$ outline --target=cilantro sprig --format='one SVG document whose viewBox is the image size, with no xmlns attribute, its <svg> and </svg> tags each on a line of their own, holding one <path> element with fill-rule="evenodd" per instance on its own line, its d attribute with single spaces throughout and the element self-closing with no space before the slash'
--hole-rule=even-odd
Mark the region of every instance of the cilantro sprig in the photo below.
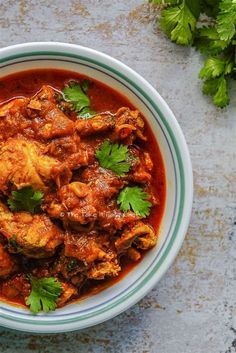
<svg viewBox="0 0 236 353">
<path fill-rule="evenodd" d="M 217 18 L 217 22 L 216 27 L 221 39 L 225 41 L 231 40 L 235 35 L 236 15 L 236 4 L 235 0 L 221 0 L 219 6 L 219 12 Z"/>
<path fill-rule="evenodd" d="M 84 80 L 81 84 L 75 81 L 71 81 L 63 90 L 64 100 L 67 102 L 71 103 L 72 106 L 74 111 L 77 112 L 79 118 L 88 118 L 92 117 L 95 113 L 95 112 L 91 110 L 90 106 L 91 104 L 89 96 L 87 95 L 87 91 L 89 87 L 90 84 L 88 80 Z"/>
<path fill-rule="evenodd" d="M 31 287 L 31 291 L 29 296 L 26 301 L 26 305 L 28 305 L 31 311 L 35 314 L 42 310 L 47 313 L 51 310 L 55 310 L 57 306 L 56 301 L 62 292 L 62 288 L 60 282 L 56 278 L 52 277 L 38 278 L 31 276 L 29 276 Z"/>
<path fill-rule="evenodd" d="M 163 10 L 162 15 L 160 22 L 161 27 L 168 36 L 174 41 L 178 44 L 183 45 L 188 45 L 192 44 L 193 40 L 193 35 L 196 25 L 196 18 L 192 12 L 190 7 L 184 0 L 180 5 L 173 7 L 168 8 Z"/>
<path fill-rule="evenodd" d="M 236 63 L 235 59 L 236 45 L 236 0 L 231 0 L 148 0 L 152 3 L 162 5 L 162 9 L 160 19 L 160 26 L 170 39 L 174 42 L 181 45 L 194 45 L 202 53 L 207 57 L 203 68 L 200 72 L 199 77 L 204 81 L 202 90 L 204 94 L 211 95 L 216 106 L 223 108 L 229 104 L 228 85 L 231 78 L 235 79 Z M 201 14 L 207 15 L 210 21 L 208 26 L 202 26 L 199 20 Z"/>
<path fill-rule="evenodd" d="M 143 217 L 147 217 L 150 213 L 150 209 L 152 206 L 151 202 L 148 201 L 149 196 L 145 191 L 144 193 L 143 189 L 137 186 L 133 186 L 135 187 L 126 187 L 122 189 L 118 196 L 117 201 L 118 204 L 123 212 L 127 212 L 131 210 L 137 215 Z"/>
<path fill-rule="evenodd" d="M 120 176 L 122 176 L 129 171 L 131 166 L 129 161 L 130 159 L 129 155 L 128 146 L 121 144 L 114 143 L 116 144 L 114 144 L 110 143 L 107 139 L 100 147 L 96 152 L 96 157 L 98 160 L 100 165 L 104 168 L 110 169 Z"/>
<path fill-rule="evenodd" d="M 13 191 L 11 194 L 12 196 L 8 199 L 7 203 L 8 203 L 10 209 L 14 212 L 23 211 L 27 211 L 33 213 L 39 212 L 41 208 L 41 203 L 42 205 L 44 195 L 42 191 L 34 190 L 31 186 L 27 186 L 17 191 Z"/>
</svg>

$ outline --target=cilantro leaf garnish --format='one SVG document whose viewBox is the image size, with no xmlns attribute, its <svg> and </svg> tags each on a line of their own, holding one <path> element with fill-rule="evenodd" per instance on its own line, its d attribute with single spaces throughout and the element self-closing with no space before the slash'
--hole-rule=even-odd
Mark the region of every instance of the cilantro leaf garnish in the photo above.
<svg viewBox="0 0 236 353">
<path fill-rule="evenodd" d="M 55 310 L 57 305 L 56 306 L 56 301 L 61 293 L 62 289 L 60 282 L 56 278 L 52 277 L 38 278 L 31 276 L 29 276 L 31 287 L 31 291 L 29 296 L 26 301 L 26 305 L 29 305 L 30 309 L 33 313 L 37 313 L 42 310 L 47 313 L 51 310 Z"/>
<path fill-rule="evenodd" d="M 91 83 L 91 81 L 90 81 L 86 79 L 82 81 L 81 86 L 82 90 L 86 93 L 90 87 Z"/>
<path fill-rule="evenodd" d="M 236 65 L 235 59 L 236 41 L 236 0 L 149 0 L 149 2 L 162 5 L 161 8 L 160 25 L 163 30 L 171 40 L 178 44 L 191 46 L 193 44 L 202 53 L 207 56 L 204 66 L 200 73 L 200 78 L 204 80 L 203 87 L 203 93 L 211 95 L 215 105 L 222 108 L 229 104 L 229 99 L 227 87 L 229 79 L 235 79 Z M 208 15 L 209 26 L 202 26 L 202 21 L 198 21 L 201 14 Z"/>
<path fill-rule="evenodd" d="M 122 176 L 129 171 L 130 168 L 128 147 L 126 145 L 120 144 L 116 144 L 118 143 L 113 144 L 108 141 L 105 141 L 96 152 L 96 157 L 103 168 L 105 168 L 109 169 L 113 171 L 120 176 Z"/>
<path fill-rule="evenodd" d="M 33 213 L 39 212 L 41 204 L 42 204 L 44 195 L 42 191 L 34 190 L 31 186 L 27 186 L 17 191 L 13 191 L 12 193 L 12 197 L 9 198 L 7 202 L 11 210 L 16 212 L 19 211 L 27 211 Z"/>
<path fill-rule="evenodd" d="M 92 118 L 95 114 L 96 116 L 96 112 L 90 109 L 92 108 L 89 107 L 84 107 L 79 113 L 78 111 L 78 116 L 79 118 L 88 119 Z"/>
<path fill-rule="evenodd" d="M 117 201 L 119 205 L 121 210 L 124 212 L 131 210 L 136 214 L 139 216 L 143 217 L 147 217 L 150 213 L 150 209 L 152 206 L 151 202 L 148 201 L 149 195 L 145 192 L 140 187 L 136 186 L 132 187 L 126 187 L 122 189 L 118 196 Z"/>
<path fill-rule="evenodd" d="M 81 84 L 81 86 L 78 82 L 72 81 L 70 82 L 68 86 L 67 86 L 63 89 L 63 93 L 65 101 L 71 103 L 72 106 L 74 111 L 77 112 L 78 117 L 84 118 L 88 118 L 92 117 L 95 113 L 95 112 L 91 110 L 90 106 L 91 104 L 90 99 L 86 93 L 89 87 L 89 82 L 88 80 L 84 80 Z"/>
</svg>

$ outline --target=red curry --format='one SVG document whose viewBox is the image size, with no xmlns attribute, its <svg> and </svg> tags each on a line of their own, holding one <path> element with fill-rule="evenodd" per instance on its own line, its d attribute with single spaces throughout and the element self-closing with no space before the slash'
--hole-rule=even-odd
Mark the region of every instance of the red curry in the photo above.
<svg viewBox="0 0 236 353">
<path fill-rule="evenodd" d="M 165 175 L 162 158 L 158 146 L 148 125 L 141 113 L 123 96 L 109 87 L 93 79 L 89 79 L 89 84 L 84 92 L 80 89 L 87 78 L 81 75 L 61 70 L 34 70 L 11 75 L 0 80 L 0 260 L 0 295 L 2 299 L 12 303 L 25 304 L 32 290 L 31 276 L 37 279 L 54 278 L 60 285 L 61 290 L 56 299 L 56 306 L 59 307 L 82 296 L 97 292 L 118 280 L 141 260 L 146 251 L 155 246 L 165 203 Z M 29 187 L 37 193 L 33 195 L 43 195 L 40 206 L 37 210 L 17 209 L 16 193 Z M 89 105 L 90 115 L 81 116 L 74 101 L 66 99 L 62 89 L 70 87 L 71 82 Z M 122 149 L 127 171 L 119 173 L 108 164 L 108 158 L 119 149 Z M 123 200 L 130 192 L 135 191 L 142 199 L 132 206 L 132 200 Z M 105 141 L 109 141 L 110 155 L 102 159 L 98 157 L 106 150 Z M 139 209 L 142 205 L 148 209 L 142 213 Z"/>
</svg>

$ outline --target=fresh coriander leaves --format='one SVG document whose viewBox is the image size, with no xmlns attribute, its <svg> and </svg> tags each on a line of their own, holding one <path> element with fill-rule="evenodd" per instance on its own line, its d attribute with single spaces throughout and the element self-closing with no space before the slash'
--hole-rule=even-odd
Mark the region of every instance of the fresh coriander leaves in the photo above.
<svg viewBox="0 0 236 353">
<path fill-rule="evenodd" d="M 163 31 L 169 36 L 171 40 L 181 45 L 191 45 L 193 41 L 193 33 L 195 29 L 196 25 L 196 18 L 190 10 L 188 6 L 184 1 L 181 5 L 167 8 L 162 11 L 162 15 L 160 21 L 160 25 Z"/>
<path fill-rule="evenodd" d="M 84 80 L 80 85 L 78 82 L 72 81 L 63 89 L 63 93 L 65 101 L 71 103 L 72 106 L 74 111 L 77 112 L 79 118 L 89 118 L 91 117 L 96 113 L 91 110 L 90 106 L 91 104 L 90 99 L 87 94 L 87 91 L 89 87 L 90 83 L 88 80 Z"/>
<path fill-rule="evenodd" d="M 120 145 L 116 143 L 114 144 L 110 143 L 109 141 L 105 141 L 96 152 L 96 157 L 103 168 L 106 168 L 111 170 L 118 174 L 120 176 L 122 176 L 129 171 L 130 167 L 129 159 L 128 146 L 120 144 Z"/>
<path fill-rule="evenodd" d="M 19 211 L 27 211 L 33 213 L 39 212 L 40 211 L 40 207 L 43 201 L 43 196 L 44 196 L 43 192 L 36 190 L 34 190 L 31 186 L 27 186 L 17 191 L 13 191 L 12 193 L 12 197 L 8 199 L 8 201 L 7 202 L 11 210 L 16 212 Z"/>
<path fill-rule="evenodd" d="M 129 172 L 131 165 L 130 161 L 131 157 L 129 155 L 128 148 L 126 145 L 118 144 L 113 144 L 106 140 L 100 147 L 100 148 L 96 153 L 96 157 L 103 168 L 109 169 L 113 171 L 120 176 L 124 176 L 125 173 Z M 152 204 L 147 200 L 149 195 L 145 192 L 138 186 L 132 187 L 125 187 L 119 194 L 117 200 L 118 205 L 120 205 L 120 209 L 125 212 L 129 210 L 133 210 L 133 212 L 142 217 L 145 217 L 149 215 Z"/>
<path fill-rule="evenodd" d="M 212 95 L 213 97 L 213 101 L 215 105 L 222 108 L 229 104 L 229 98 L 227 90 L 227 82 L 223 74 L 222 76 L 218 77 L 220 78 L 206 80 L 203 85 L 203 93 L 207 95 Z"/>
<path fill-rule="evenodd" d="M 206 60 L 204 66 L 201 70 L 199 74 L 199 77 L 203 79 L 208 79 L 215 78 L 219 76 L 224 73 L 225 69 L 225 61 L 218 58 L 215 58 L 213 57 Z"/>
<path fill-rule="evenodd" d="M 47 313 L 51 310 L 55 310 L 57 305 L 56 306 L 56 301 L 61 293 L 62 289 L 60 282 L 56 278 L 52 277 L 38 278 L 31 276 L 29 276 L 31 287 L 31 291 L 29 296 L 26 301 L 26 305 L 29 305 L 31 311 L 35 314 L 42 310 Z"/>
<path fill-rule="evenodd" d="M 201 8 L 201 12 L 205 14 L 210 17 L 215 18 L 216 18 L 217 15 L 219 10 L 219 6 L 220 0 L 204 0 L 200 1 Z"/>
<path fill-rule="evenodd" d="M 227 76 L 232 72 L 234 65 L 234 57 L 222 57 L 220 58 L 214 57 L 208 58 L 205 62 L 204 66 L 201 70 L 199 76 L 205 80 L 203 86 L 202 90 L 204 94 L 213 96 L 213 101 L 215 105 L 222 108 L 229 104 L 229 100 L 227 84 Z"/>
<path fill-rule="evenodd" d="M 216 27 L 221 39 L 226 41 L 230 40 L 235 36 L 236 14 L 236 1 L 234 0 L 223 0 L 220 2 L 219 9 L 219 13 L 217 17 L 217 23 Z"/>
<path fill-rule="evenodd" d="M 100 165 L 104 168 L 110 169 L 120 176 L 124 176 L 130 170 L 131 164 L 131 156 L 129 155 L 128 146 L 117 143 L 113 144 L 108 141 L 105 141 L 96 152 L 96 157 L 98 160 Z M 122 189 L 117 198 L 117 202 L 123 212 L 128 212 L 126 211 L 131 210 L 139 216 L 144 217 L 149 215 L 152 204 L 148 201 L 149 195 L 145 192 L 141 188 L 137 186 L 131 187 L 126 187 Z"/>
<path fill-rule="evenodd" d="M 126 187 L 122 189 L 118 196 L 117 201 L 117 202 L 120 206 L 120 209 L 124 212 L 131 210 L 136 214 L 139 216 L 143 217 L 147 217 L 150 213 L 150 209 L 152 205 L 148 200 L 149 195 L 145 192 L 140 187 L 136 186 L 132 187 Z"/>
<path fill-rule="evenodd" d="M 215 27 L 204 27 L 206 26 L 199 28 L 196 34 L 195 41 L 194 43 L 196 47 L 201 53 L 212 56 L 212 55 L 216 55 L 222 52 L 228 47 L 229 43 L 229 41 L 225 41 L 220 39 L 220 36 Z"/>
<path fill-rule="evenodd" d="M 160 26 L 170 39 L 178 44 L 185 45 L 193 45 L 205 55 L 207 56 L 204 66 L 200 72 L 199 77 L 204 80 L 202 93 L 212 95 L 214 104 L 222 108 L 229 104 L 228 87 L 227 89 L 229 78 L 235 79 L 236 63 L 235 64 L 236 26 L 236 0 L 198 0 L 194 1 L 190 0 L 150 0 L 150 2 L 163 5 L 160 18 Z M 200 13 L 210 16 L 211 25 L 207 27 L 197 23 Z"/>
</svg>

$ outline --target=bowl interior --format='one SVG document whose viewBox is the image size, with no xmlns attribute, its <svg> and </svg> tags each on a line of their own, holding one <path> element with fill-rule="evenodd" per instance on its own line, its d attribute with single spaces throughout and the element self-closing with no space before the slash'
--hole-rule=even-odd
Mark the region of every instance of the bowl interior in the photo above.
<svg viewBox="0 0 236 353">
<path fill-rule="evenodd" d="M 64 331 L 86 327 L 105 320 L 121 312 L 145 295 L 167 269 L 177 252 L 182 242 L 189 218 L 189 212 L 185 209 L 188 203 L 191 210 L 191 168 L 185 142 L 178 126 L 172 114 L 159 95 L 141 78 L 128 68 L 108 57 L 104 57 L 86 49 L 73 49 L 58 48 L 52 52 L 40 50 L 40 45 L 38 49 L 33 51 L 28 49 L 23 52 L 20 48 L 8 53 L 1 60 L 1 77 L 14 73 L 26 70 L 47 68 L 68 70 L 84 74 L 106 84 L 127 97 L 143 114 L 148 121 L 158 143 L 163 158 L 166 175 L 166 184 L 167 188 L 165 209 L 159 233 L 158 245 L 145 256 L 142 262 L 117 283 L 99 293 L 84 300 L 68 305 L 49 314 L 32 315 L 28 310 L 10 305 L 6 303 L 1 303 L 3 314 L 3 325 L 24 330 L 46 332 Z M 189 186 L 189 200 L 186 200 L 186 190 Z"/>
</svg>

